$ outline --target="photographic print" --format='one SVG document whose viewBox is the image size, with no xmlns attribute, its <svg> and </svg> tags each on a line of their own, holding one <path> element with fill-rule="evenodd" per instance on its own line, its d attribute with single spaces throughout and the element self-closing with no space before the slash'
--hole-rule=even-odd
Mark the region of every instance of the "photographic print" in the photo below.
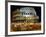
<svg viewBox="0 0 46 37">
<path fill-rule="evenodd" d="M 29 6 L 19 6 L 11 5 L 11 33 L 13 31 L 17 32 L 15 31 L 32 31 L 37 30 L 41 30 L 41 7 L 35 7 L 31 6 L 33 7 Z"/>
<path fill-rule="evenodd" d="M 31 3 L 29 3 L 25 2 L 27 3 L 19 2 L 8 2 L 8 35 L 12 35 L 25 34 L 33 34 L 37 33 L 35 34 L 39 33 L 43 33 L 44 31 L 43 27 L 44 29 L 44 19 L 43 21 L 44 14 L 43 16 L 44 12 L 43 8 L 44 8 L 43 4 Z"/>
</svg>

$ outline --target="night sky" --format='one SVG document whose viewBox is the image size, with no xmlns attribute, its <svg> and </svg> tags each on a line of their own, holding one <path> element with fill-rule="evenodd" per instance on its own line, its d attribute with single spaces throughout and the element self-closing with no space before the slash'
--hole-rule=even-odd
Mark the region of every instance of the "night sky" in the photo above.
<svg viewBox="0 0 46 37">
<path fill-rule="evenodd" d="M 22 7 L 33 7 L 35 9 L 36 13 L 39 17 L 39 22 L 41 22 L 41 7 L 39 6 L 17 6 L 11 5 L 11 13 L 17 9 L 20 9 Z"/>
</svg>

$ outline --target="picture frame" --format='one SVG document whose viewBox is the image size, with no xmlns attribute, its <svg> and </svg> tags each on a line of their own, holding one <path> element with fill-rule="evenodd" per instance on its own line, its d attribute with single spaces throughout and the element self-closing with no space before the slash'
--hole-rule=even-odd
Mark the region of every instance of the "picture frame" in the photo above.
<svg viewBox="0 0 46 37">
<path fill-rule="evenodd" d="M 5 19 L 5 35 L 6 35 L 10 36 L 9 35 L 13 36 L 26 35 L 31 35 L 44 34 L 45 32 L 45 3 L 41 2 L 26 2 L 14 1 L 6 1 L 6 5 L 5 9 L 6 7 Z M 10 30 L 11 24 L 12 18 L 11 20 L 12 15 L 11 17 L 12 7 L 14 7 L 14 6 L 18 8 L 15 9 L 19 8 L 19 9 L 23 7 L 23 8 L 26 7 L 31 7 L 36 8 L 37 11 L 35 12 L 39 11 L 37 10 L 39 7 L 40 11 L 39 14 L 41 15 L 39 15 L 41 22 L 40 20 L 41 24 L 40 27 L 41 25 L 41 29 L 37 31 L 38 30 L 34 31 L 36 30 L 32 31 L 28 30 L 30 31 L 17 31 L 13 32 L 15 31 L 10 31 L 11 29 Z M 19 7 L 17 7 L 17 6 L 18 6 Z M 41 12 L 41 13 L 40 14 L 40 12 Z M 40 18 L 40 16 L 41 16 L 41 17 Z"/>
</svg>

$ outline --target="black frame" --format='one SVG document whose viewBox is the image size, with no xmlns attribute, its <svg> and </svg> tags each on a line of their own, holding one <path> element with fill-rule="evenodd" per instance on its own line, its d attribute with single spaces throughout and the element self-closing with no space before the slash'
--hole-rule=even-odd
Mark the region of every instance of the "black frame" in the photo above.
<svg viewBox="0 0 46 37">
<path fill-rule="evenodd" d="M 45 3 L 41 2 L 31 2 L 19 1 L 5 1 L 5 36 L 18 36 L 29 35 L 38 35 L 45 34 Z M 43 21 L 44 24 L 43 29 L 44 29 L 43 33 L 39 33 L 27 34 L 22 34 L 12 35 L 8 35 L 8 2 L 14 2 L 25 3 L 30 3 L 39 4 L 43 4 L 43 8 L 44 16 L 43 14 L 44 18 L 43 16 L 44 23 Z"/>
</svg>

